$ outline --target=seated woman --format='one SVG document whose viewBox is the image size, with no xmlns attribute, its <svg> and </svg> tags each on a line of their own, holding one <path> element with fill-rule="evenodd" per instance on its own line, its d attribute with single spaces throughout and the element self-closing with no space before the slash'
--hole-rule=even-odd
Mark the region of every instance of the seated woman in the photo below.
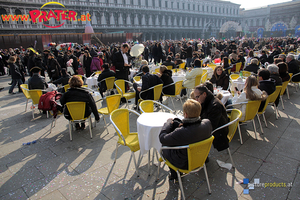
<svg viewBox="0 0 300 200">
<path fill-rule="evenodd" d="M 280 62 L 276 65 L 279 67 L 279 74 L 282 80 L 282 82 L 289 81 L 290 77 L 289 73 L 288 72 L 288 67 L 286 63 L 284 62 Z"/>
<path fill-rule="evenodd" d="M 224 57 L 222 60 L 221 64 L 226 73 L 227 73 L 227 69 L 230 69 L 232 67 L 229 65 L 229 61 L 228 57 Z"/>
<path fill-rule="evenodd" d="M 209 119 L 202 119 L 199 117 L 201 112 L 201 104 L 195 100 L 189 99 L 183 104 L 183 110 L 184 118 L 181 123 L 179 119 L 168 119 L 162 128 L 159 137 L 160 141 L 163 146 L 178 146 L 187 145 L 201 141 L 207 139 L 211 136 L 212 127 Z M 176 167 L 183 169 L 188 169 L 188 158 L 186 149 L 181 149 L 169 150 L 167 149 L 162 151 L 162 155 Z M 177 174 L 174 170 L 170 168 L 170 173 L 169 180 L 173 180 L 178 178 Z"/>
<path fill-rule="evenodd" d="M 62 107 L 63 107 L 69 102 L 86 102 L 85 114 L 84 117 L 87 117 L 91 115 L 92 111 L 94 115 L 97 123 L 100 119 L 95 102 L 91 94 L 84 88 L 82 88 L 83 83 L 82 79 L 79 76 L 75 75 L 69 80 L 70 89 L 65 93 L 63 95 L 60 100 Z M 72 119 L 68 110 L 66 106 L 64 109 L 64 114 L 65 118 L 69 120 Z M 85 123 L 81 123 L 81 127 L 79 123 L 76 123 L 75 126 L 77 130 L 86 128 L 85 127 Z"/>
<path fill-rule="evenodd" d="M 236 93 L 232 100 L 232 104 L 236 104 L 244 102 L 246 102 L 254 100 L 264 100 L 266 99 L 268 95 L 263 91 L 263 92 L 259 89 L 258 88 L 258 81 L 256 77 L 254 76 L 250 76 L 246 79 L 245 86 L 243 92 L 237 91 L 236 92 Z M 243 121 L 245 118 L 246 106 L 245 104 L 241 106 L 239 105 L 233 105 L 233 107 L 241 110 L 242 112 L 242 116 L 240 120 Z"/>
<path fill-rule="evenodd" d="M 215 69 L 213 74 L 210 80 L 211 83 L 216 84 L 216 86 L 221 86 L 224 90 L 228 90 L 227 89 L 229 85 L 229 77 L 223 69 L 222 66 L 217 66 Z"/>
<path fill-rule="evenodd" d="M 165 86 L 173 83 L 172 75 L 172 71 L 167 69 L 167 67 L 163 65 L 160 68 L 160 75 L 159 75 L 161 80 L 163 81 L 163 87 Z M 163 89 L 163 92 L 164 94 L 173 95 L 175 94 L 175 85 L 170 85 L 172 86 L 169 86 Z"/>
</svg>

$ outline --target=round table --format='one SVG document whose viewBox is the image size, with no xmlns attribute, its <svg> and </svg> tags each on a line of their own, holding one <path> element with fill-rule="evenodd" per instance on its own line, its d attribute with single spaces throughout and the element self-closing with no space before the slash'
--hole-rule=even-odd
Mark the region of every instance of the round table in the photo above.
<svg viewBox="0 0 300 200">
<path fill-rule="evenodd" d="M 235 87 L 237 87 L 239 91 L 242 91 L 244 89 L 245 85 L 245 81 L 246 79 L 241 80 L 239 79 L 235 79 L 237 80 L 232 80 L 231 89 L 230 87 L 231 91 L 235 91 Z"/>
<path fill-rule="evenodd" d="M 186 77 L 185 73 L 178 73 L 177 75 L 175 72 L 173 76 L 172 74 L 172 78 L 174 82 L 175 83 L 182 80 L 183 82 L 185 79 L 185 75 Z"/>
<path fill-rule="evenodd" d="M 152 147 L 159 151 L 162 145 L 161 144 L 159 140 L 159 136 L 161 129 L 166 121 L 170 118 L 174 118 L 176 117 L 174 114 L 162 112 L 154 112 L 152 113 L 143 113 L 138 117 L 137 122 L 137 129 L 139 141 L 141 155 L 146 154 Z"/>
<path fill-rule="evenodd" d="M 97 87 L 98 81 L 97 82 L 98 76 L 94 75 L 96 76 L 90 77 L 89 76 L 86 80 L 86 84 L 88 85 L 88 88 L 92 89 L 92 87 L 96 85 Z"/>
</svg>

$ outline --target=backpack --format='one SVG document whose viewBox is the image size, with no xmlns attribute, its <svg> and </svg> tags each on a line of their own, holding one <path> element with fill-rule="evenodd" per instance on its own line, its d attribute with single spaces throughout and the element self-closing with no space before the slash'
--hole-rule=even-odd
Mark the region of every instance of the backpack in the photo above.
<svg viewBox="0 0 300 200">
<path fill-rule="evenodd" d="M 56 92 L 58 91 L 50 91 L 52 92 L 48 92 L 42 95 L 39 100 L 38 109 L 41 110 L 46 111 L 53 110 L 53 106 L 55 101 L 59 99 L 62 95 L 63 94 Z"/>
</svg>

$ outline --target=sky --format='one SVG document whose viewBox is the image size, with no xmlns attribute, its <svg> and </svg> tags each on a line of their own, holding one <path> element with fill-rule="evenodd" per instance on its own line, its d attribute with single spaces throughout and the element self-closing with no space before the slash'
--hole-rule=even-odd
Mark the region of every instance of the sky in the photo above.
<svg viewBox="0 0 300 200">
<path fill-rule="evenodd" d="M 268 5 L 291 1 L 292 0 L 226 0 L 228 1 L 242 5 L 239 7 L 241 8 L 245 8 L 246 10 L 255 8 L 264 7 Z"/>
</svg>

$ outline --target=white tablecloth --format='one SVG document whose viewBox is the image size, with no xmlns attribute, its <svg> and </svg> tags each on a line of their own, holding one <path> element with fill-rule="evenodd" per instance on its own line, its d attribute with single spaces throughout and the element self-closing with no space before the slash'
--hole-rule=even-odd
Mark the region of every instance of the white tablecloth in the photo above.
<svg viewBox="0 0 300 200">
<path fill-rule="evenodd" d="M 102 98 L 99 92 L 95 92 L 93 93 L 92 94 L 92 95 L 96 103 L 97 109 L 103 108 L 102 107 L 102 101 L 96 102 L 97 101 L 101 99 Z"/>
<path fill-rule="evenodd" d="M 241 80 L 232 80 L 231 89 L 230 87 L 231 91 L 235 91 L 235 87 L 237 87 L 239 91 L 243 90 L 245 86 L 245 79 Z"/>
<path fill-rule="evenodd" d="M 130 81 L 133 77 L 134 75 L 135 74 L 140 70 L 136 68 L 133 69 L 131 68 L 129 69 L 130 71 L 129 79 Z"/>
<path fill-rule="evenodd" d="M 212 77 L 213 73 L 213 69 L 209 67 L 204 67 L 206 68 L 201 68 L 207 70 L 208 75 L 207 78 L 210 79 Z M 204 75 L 204 74 L 203 73 L 203 75 Z"/>
<path fill-rule="evenodd" d="M 159 151 L 162 145 L 161 144 L 159 140 L 159 135 L 162 127 L 167 120 L 167 119 L 171 118 L 175 118 L 176 116 L 170 113 L 158 112 L 154 112 L 152 113 L 143 113 L 138 117 L 137 122 L 137 128 L 141 155 L 146 154 L 152 147 Z"/>
<path fill-rule="evenodd" d="M 218 87 L 215 91 L 214 89 L 214 94 L 221 93 L 223 95 L 223 99 L 222 97 L 221 102 L 225 105 L 228 100 L 228 99 L 233 97 L 231 93 L 229 91 L 225 90 L 219 90 Z"/>
<path fill-rule="evenodd" d="M 86 80 L 86 84 L 89 86 L 87 87 L 91 89 L 95 84 L 97 87 L 98 81 L 97 82 L 98 76 L 92 76 L 94 77 L 88 77 Z"/>
<path fill-rule="evenodd" d="M 180 74 L 182 73 L 178 74 L 176 74 L 172 75 L 172 78 L 174 82 L 175 84 L 175 82 L 183 80 L 184 82 L 185 78 L 186 75 L 184 73 Z"/>
</svg>

